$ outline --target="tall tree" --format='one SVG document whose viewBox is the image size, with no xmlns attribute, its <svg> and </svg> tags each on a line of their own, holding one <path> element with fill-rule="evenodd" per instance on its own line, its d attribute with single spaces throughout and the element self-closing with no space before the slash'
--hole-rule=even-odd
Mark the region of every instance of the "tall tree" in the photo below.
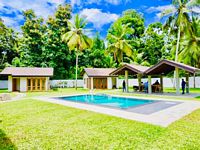
<svg viewBox="0 0 200 150">
<path fill-rule="evenodd" d="M 4 24 L 2 19 L 0 17 L 0 68 L 2 69 L 7 64 L 11 64 L 13 59 L 14 58 L 18 56 L 17 47 L 17 41 L 18 43 L 17 35 L 14 31 L 13 29 L 9 28 Z"/>
<path fill-rule="evenodd" d="M 132 54 L 134 54 L 134 56 L 133 55 L 128 55 L 130 56 L 124 55 L 125 60 L 124 58 L 123 60 L 127 62 L 128 62 L 132 60 L 134 61 L 136 60 L 135 57 L 133 57 L 138 55 L 138 51 L 137 50 L 140 46 L 141 41 L 140 40 L 140 39 L 144 32 L 145 28 L 144 23 L 144 19 L 141 14 L 137 13 L 135 10 L 131 9 L 123 12 L 122 16 L 112 25 L 108 31 L 107 39 L 108 39 L 110 45 L 113 41 L 113 39 L 108 36 L 113 35 L 115 36 L 120 33 L 121 28 L 118 26 L 122 26 L 125 27 L 124 32 L 126 29 L 126 32 L 122 39 L 125 39 L 128 43 L 132 50 Z M 123 53 L 120 55 L 118 61 L 121 61 L 122 59 L 122 55 Z M 114 53 L 116 54 L 120 54 L 120 53 L 116 52 Z"/>
<path fill-rule="evenodd" d="M 180 38 L 182 34 L 182 38 L 183 37 L 185 33 L 189 31 L 191 29 L 189 15 L 189 14 L 187 13 L 192 12 L 192 8 L 193 6 L 197 6 L 199 4 L 198 0 L 173 0 L 172 3 L 173 5 L 174 6 L 169 9 L 164 10 L 161 15 L 162 17 L 164 16 L 171 15 L 173 16 L 170 16 L 167 22 L 170 26 L 172 31 L 175 30 L 177 34 L 176 50 L 175 55 L 175 61 L 178 61 L 178 56 L 180 45 Z"/>
<path fill-rule="evenodd" d="M 112 28 L 113 28 L 113 32 L 109 32 L 107 36 L 108 44 L 108 48 L 107 48 L 109 52 L 113 53 L 115 60 L 119 61 L 118 62 L 118 63 L 123 62 L 123 53 L 127 55 L 125 56 L 131 57 L 132 53 L 132 46 L 128 43 L 131 41 L 126 39 L 127 35 L 131 33 L 133 29 L 128 27 L 128 24 L 124 25 L 123 26 L 121 22 L 115 22 Z"/>
<path fill-rule="evenodd" d="M 45 36 L 44 34 L 45 42 L 43 54 L 45 55 L 43 62 L 43 66 L 44 65 L 50 66 L 54 68 L 54 78 L 56 79 L 60 79 L 73 78 L 73 72 L 75 64 L 75 55 L 74 53 L 70 53 L 69 49 L 65 42 L 63 42 L 61 38 L 62 34 L 63 34 L 69 31 L 68 24 L 68 22 L 71 18 L 71 6 L 67 4 L 68 5 L 59 5 L 54 15 L 50 16 L 47 21 L 47 28 Z"/>
<path fill-rule="evenodd" d="M 142 63 L 146 61 L 147 62 L 151 65 L 153 65 L 155 64 L 162 59 L 166 57 L 167 53 L 166 55 L 167 52 L 164 46 L 165 42 L 165 39 L 164 39 L 166 35 L 163 31 L 162 28 L 162 24 L 158 22 L 157 23 L 153 23 L 148 26 L 141 41 L 142 41 L 143 44 L 140 49 L 139 47 L 139 52 L 142 53 L 143 62 Z"/>
<path fill-rule="evenodd" d="M 116 64 L 114 63 L 113 58 L 110 54 L 106 53 L 106 50 L 104 41 L 100 38 L 99 34 L 95 34 L 97 35 L 93 38 L 93 46 L 89 49 L 84 50 L 80 58 L 82 61 L 80 63 L 82 67 L 89 67 L 102 68 L 115 67 Z"/>
<path fill-rule="evenodd" d="M 193 66 L 196 67 L 200 68 L 200 19 L 197 17 L 193 17 L 192 20 L 191 25 L 191 29 L 189 33 L 189 35 L 188 33 L 182 41 L 181 39 L 181 44 L 180 59 L 185 63 Z"/>
<path fill-rule="evenodd" d="M 43 55 L 44 45 L 44 36 L 46 32 L 46 26 L 44 23 L 44 19 L 42 18 L 37 18 L 33 10 L 27 10 L 23 12 L 23 14 L 25 18 L 25 22 L 23 26 L 21 27 L 22 29 L 22 37 L 20 40 L 19 45 L 20 55 L 21 55 L 20 59 L 24 66 L 29 66 L 42 67 L 43 65 L 43 61 L 45 56 Z"/>
<path fill-rule="evenodd" d="M 78 59 L 79 53 L 83 50 L 91 47 L 92 45 L 92 40 L 87 36 L 86 36 L 84 31 L 86 31 L 85 28 L 87 24 L 87 22 L 77 14 L 74 19 L 74 23 L 70 23 L 69 21 L 69 30 L 67 33 L 63 34 L 62 39 L 63 41 L 67 42 L 68 46 L 69 46 L 70 50 L 75 50 L 76 52 L 76 82 L 75 87 L 77 90 L 77 79 L 78 63 Z"/>
</svg>

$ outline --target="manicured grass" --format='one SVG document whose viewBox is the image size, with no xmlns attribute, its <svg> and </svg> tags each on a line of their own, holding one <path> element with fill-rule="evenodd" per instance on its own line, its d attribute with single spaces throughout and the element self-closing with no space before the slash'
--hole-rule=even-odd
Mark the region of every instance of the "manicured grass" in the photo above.
<svg viewBox="0 0 200 150">
<path fill-rule="evenodd" d="M 9 89 L 0 89 L 0 93 L 9 93 L 8 90 Z"/>
<path fill-rule="evenodd" d="M 14 101 L 0 104 L 0 121 L 1 119 L 0 128 L 0 145 L 1 149 L 57 149 L 55 150 L 64 149 L 200 149 L 200 144 L 199 140 L 200 138 L 200 109 L 176 122 L 166 128 L 138 122 L 119 118 L 82 110 L 35 100 L 28 99 L 26 100 Z"/>
<path fill-rule="evenodd" d="M 200 88 L 190 88 L 189 91 L 190 89 L 190 93 L 199 93 L 200 95 Z M 164 91 L 165 92 L 175 93 L 176 91 L 176 89 L 170 88 L 165 88 Z M 182 92 L 181 88 L 180 91 L 181 92 Z"/>
</svg>

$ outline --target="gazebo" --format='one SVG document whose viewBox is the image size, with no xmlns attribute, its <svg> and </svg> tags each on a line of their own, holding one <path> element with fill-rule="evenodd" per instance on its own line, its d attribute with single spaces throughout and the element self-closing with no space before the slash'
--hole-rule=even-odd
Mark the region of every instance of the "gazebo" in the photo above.
<svg viewBox="0 0 200 150">
<path fill-rule="evenodd" d="M 139 87 L 141 87 L 141 78 L 144 73 L 148 68 L 149 70 L 149 67 L 139 65 L 133 64 L 125 64 L 123 65 L 117 69 L 110 73 L 110 75 L 125 75 L 126 87 L 127 93 L 128 91 L 128 76 L 131 75 L 137 75 L 138 79 Z"/>
<path fill-rule="evenodd" d="M 154 76 L 160 76 L 161 88 L 163 91 L 163 76 L 166 75 L 171 72 L 175 70 L 176 70 L 176 76 L 175 74 L 176 80 L 176 93 L 179 94 L 180 94 L 180 88 L 179 73 L 179 69 L 183 70 L 187 72 L 186 75 L 186 92 L 189 93 L 189 78 L 190 74 L 193 74 L 194 78 L 197 72 L 200 72 L 200 69 L 194 67 L 181 63 L 170 60 L 163 60 L 161 61 L 155 65 L 148 69 L 144 72 L 148 77 L 148 93 L 151 94 L 152 92 L 151 81 L 151 77 Z"/>
</svg>

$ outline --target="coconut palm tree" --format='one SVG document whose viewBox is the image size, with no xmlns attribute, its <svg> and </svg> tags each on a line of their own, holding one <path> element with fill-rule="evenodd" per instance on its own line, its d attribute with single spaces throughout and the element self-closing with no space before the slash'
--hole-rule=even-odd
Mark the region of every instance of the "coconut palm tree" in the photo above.
<svg viewBox="0 0 200 150">
<path fill-rule="evenodd" d="M 171 8 L 167 9 L 162 12 L 161 17 L 171 15 L 173 16 L 170 16 L 167 23 L 170 25 L 171 31 L 175 31 L 177 33 L 177 37 L 175 55 L 175 60 L 176 62 L 179 60 L 178 57 L 180 46 L 180 38 L 182 38 L 189 33 L 191 29 L 189 13 L 194 11 L 193 8 L 194 6 L 198 6 L 199 4 L 199 0 L 173 0 L 172 3 L 173 4 Z M 177 93 L 179 93 L 179 89 L 178 87 L 179 83 L 178 76 L 178 69 L 175 69 L 174 76 L 176 76 Z"/>
<path fill-rule="evenodd" d="M 85 28 L 87 24 L 86 20 L 85 20 L 82 18 L 77 14 L 74 19 L 74 23 L 69 22 L 69 31 L 66 33 L 62 35 L 62 40 L 66 42 L 67 42 L 68 46 L 70 50 L 75 50 L 76 52 L 76 80 L 75 87 L 77 90 L 77 77 L 78 63 L 78 59 L 79 53 L 83 50 L 91 47 L 92 45 L 92 40 L 87 36 L 85 34 L 86 29 Z"/>
<path fill-rule="evenodd" d="M 165 10 L 161 13 L 161 17 L 167 16 L 169 15 L 173 15 L 171 16 L 170 16 L 166 23 L 171 29 L 169 30 L 174 31 L 177 33 L 176 51 L 175 54 L 175 61 L 178 61 L 178 56 L 180 45 L 180 40 L 181 36 L 183 36 L 191 29 L 189 13 L 192 12 L 193 12 L 193 7 L 198 5 L 198 0 L 173 0 L 172 3 L 173 4 L 171 8 Z"/>
<path fill-rule="evenodd" d="M 184 39 L 182 40 L 181 41 L 180 58 L 181 59 L 187 64 L 189 64 L 195 67 L 196 67 L 200 68 L 200 36 L 200 19 L 197 17 L 192 17 L 191 28 L 190 33 L 186 35 Z"/>
<path fill-rule="evenodd" d="M 115 30 L 113 32 L 109 32 L 107 36 L 108 43 L 108 47 L 107 50 L 112 53 L 114 54 L 114 59 L 118 61 L 119 62 L 123 62 L 123 53 L 127 55 L 129 57 L 131 57 L 132 53 L 132 46 L 128 43 L 131 41 L 126 39 L 127 34 L 131 33 L 133 29 L 129 28 L 128 25 L 130 24 L 124 25 L 123 26 L 120 22 L 116 22 L 114 25 Z"/>
</svg>

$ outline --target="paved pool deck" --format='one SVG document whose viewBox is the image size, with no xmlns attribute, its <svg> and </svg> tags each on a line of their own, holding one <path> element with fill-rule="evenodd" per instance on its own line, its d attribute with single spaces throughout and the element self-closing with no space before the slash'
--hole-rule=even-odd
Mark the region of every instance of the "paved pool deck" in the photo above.
<svg viewBox="0 0 200 150">
<path fill-rule="evenodd" d="M 80 103 L 69 101 L 61 100 L 56 97 L 44 97 L 40 96 L 42 97 L 37 97 L 33 98 L 36 99 L 62 105 L 75 108 L 91 111 L 95 112 L 109 115 L 123 118 L 147 123 L 164 127 L 166 127 L 172 123 L 180 119 L 184 116 L 188 114 L 189 114 L 195 110 L 200 108 L 200 102 L 198 101 L 182 100 L 171 100 L 159 98 L 153 99 L 151 100 L 156 100 L 157 102 L 140 106 L 126 109 L 118 109 L 95 105 L 90 104 Z M 123 97 L 144 99 L 149 100 L 150 98 L 143 97 L 125 96 L 117 96 L 119 97 Z M 65 95 L 68 96 L 75 96 L 73 95 Z M 82 94 L 78 94 L 76 95 L 80 95 Z M 117 95 L 112 95 L 115 96 Z"/>
</svg>

